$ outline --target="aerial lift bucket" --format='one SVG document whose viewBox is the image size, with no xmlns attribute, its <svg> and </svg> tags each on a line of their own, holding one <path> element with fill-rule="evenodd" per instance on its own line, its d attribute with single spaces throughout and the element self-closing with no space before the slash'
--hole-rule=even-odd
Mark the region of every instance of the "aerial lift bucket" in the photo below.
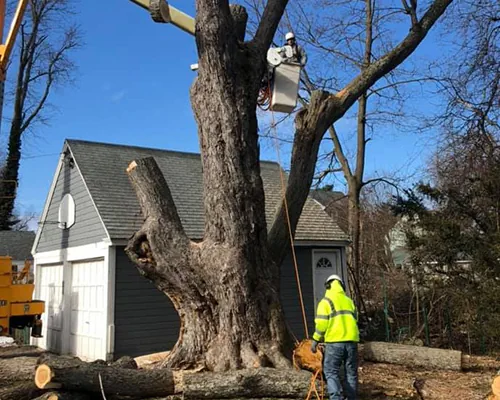
<svg viewBox="0 0 500 400">
<path fill-rule="evenodd" d="M 290 63 L 282 63 L 274 68 L 274 74 L 272 94 L 270 110 L 278 112 L 289 113 L 293 112 L 297 104 L 297 100 L 299 87 L 301 68 L 300 64 Z"/>
</svg>

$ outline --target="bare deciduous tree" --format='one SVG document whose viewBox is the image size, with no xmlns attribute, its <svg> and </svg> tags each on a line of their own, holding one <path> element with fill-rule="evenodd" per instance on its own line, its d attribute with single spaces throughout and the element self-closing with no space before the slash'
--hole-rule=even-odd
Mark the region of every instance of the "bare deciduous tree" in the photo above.
<svg viewBox="0 0 500 400">
<path fill-rule="evenodd" d="M 14 84 L 13 95 L 13 107 L 10 125 L 7 153 L 5 163 L 0 176 L 0 230 L 9 230 L 16 221 L 12 221 L 15 202 L 23 139 L 28 131 L 34 130 L 37 124 L 48 123 L 47 109 L 49 97 L 54 87 L 70 83 L 75 66 L 70 57 L 72 52 L 79 46 L 81 42 L 77 28 L 66 23 L 68 16 L 71 12 L 70 2 L 66 0 L 31 0 L 28 5 L 27 14 L 21 28 L 19 36 L 19 55 L 18 62 L 10 65 L 17 65 L 17 77 Z"/>
<path fill-rule="evenodd" d="M 258 136 L 256 108 L 261 79 L 266 68 L 265 57 L 287 5 L 287 0 L 268 0 L 254 36 L 246 42 L 241 34 L 246 23 L 246 12 L 239 6 L 230 6 L 226 0 L 196 0 L 196 38 L 199 60 L 198 76 L 191 88 L 191 102 L 198 125 L 204 184 L 205 233 L 202 242 L 192 242 L 184 231 L 168 187 L 153 158 L 134 161 L 129 167 L 129 175 L 138 196 L 145 219 L 142 229 L 133 236 L 126 251 L 142 273 L 171 299 L 181 318 L 180 338 L 167 359 L 167 365 L 188 367 L 201 364 L 213 371 L 269 365 L 278 367 L 291 366 L 285 355 L 289 339 L 279 298 L 279 267 L 290 249 L 285 206 L 289 205 L 290 227 L 293 234 L 312 183 L 319 147 L 324 134 L 379 80 L 407 59 L 450 5 L 453 0 L 434 0 L 414 18 L 412 29 L 399 43 L 365 67 L 336 93 L 318 89 L 311 92 L 309 102 L 296 115 L 291 167 L 286 192 L 286 202 L 282 202 L 269 231 L 265 221 L 263 184 L 260 174 Z"/>
</svg>

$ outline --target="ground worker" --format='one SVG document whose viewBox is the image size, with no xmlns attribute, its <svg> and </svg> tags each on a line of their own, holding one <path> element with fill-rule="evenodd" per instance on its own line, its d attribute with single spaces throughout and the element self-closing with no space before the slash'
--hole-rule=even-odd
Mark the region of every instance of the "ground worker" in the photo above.
<svg viewBox="0 0 500 400">
<path fill-rule="evenodd" d="M 346 295 L 343 281 L 338 275 L 330 275 L 325 282 L 326 292 L 324 297 L 318 304 L 311 351 L 316 354 L 318 343 L 324 342 L 323 371 L 326 379 L 328 392 L 330 400 L 342 400 L 342 387 L 339 374 L 342 363 L 344 363 L 346 382 L 346 399 L 355 400 L 357 395 L 358 379 L 357 371 L 358 367 L 358 358 L 357 344 L 359 340 L 359 333 L 356 308 L 352 300 Z"/>
<path fill-rule="evenodd" d="M 286 41 L 286 45 L 288 45 L 292 48 L 293 54 L 292 58 L 288 60 L 299 64 L 304 68 L 307 62 L 307 55 L 305 51 L 302 46 L 301 46 L 296 43 L 296 39 L 294 33 L 290 32 L 288 32 L 285 36 Z"/>
</svg>

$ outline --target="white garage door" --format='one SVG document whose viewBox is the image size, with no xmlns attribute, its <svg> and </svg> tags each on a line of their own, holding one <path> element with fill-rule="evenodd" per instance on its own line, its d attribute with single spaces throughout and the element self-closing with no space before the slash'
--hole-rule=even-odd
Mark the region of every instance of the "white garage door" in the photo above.
<svg viewBox="0 0 500 400">
<path fill-rule="evenodd" d="M 106 277 L 107 271 L 104 267 L 104 261 L 101 259 L 75 263 L 72 264 L 71 294 L 70 347 L 70 353 L 88 361 L 99 359 L 105 359 L 106 355 L 106 316 L 105 312 L 106 302 L 106 294 L 105 285 L 107 281 Z"/>
<path fill-rule="evenodd" d="M 45 311 L 42 315 L 43 328 L 42 333 L 43 338 L 37 339 L 36 343 L 41 347 L 58 353 L 61 352 L 62 344 L 63 314 L 62 316 L 63 288 L 63 264 L 58 265 L 43 265 L 39 266 L 40 274 L 39 294 L 37 297 L 41 300 L 45 301 Z"/>
</svg>

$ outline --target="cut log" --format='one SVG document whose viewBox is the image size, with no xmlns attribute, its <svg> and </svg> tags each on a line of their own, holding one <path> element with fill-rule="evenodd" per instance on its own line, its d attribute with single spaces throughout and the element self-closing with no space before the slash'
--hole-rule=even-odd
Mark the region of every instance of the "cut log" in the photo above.
<svg viewBox="0 0 500 400">
<path fill-rule="evenodd" d="M 34 384 L 33 382 L 18 382 L 10 385 L 0 384 L 0 400 L 30 400 L 34 398 L 42 393 Z"/>
<path fill-rule="evenodd" d="M 65 358 L 61 360 L 57 358 L 47 358 L 44 363 L 37 367 L 35 375 L 36 386 L 41 389 L 58 389 L 81 392 L 101 393 L 99 377 L 101 377 L 105 395 L 112 395 L 127 396 L 133 398 L 147 398 L 163 396 L 174 394 L 174 381 L 172 371 L 167 369 L 155 370 L 137 370 L 104 365 L 100 363 L 85 363 L 81 361 L 72 361 Z"/>
<path fill-rule="evenodd" d="M 494 378 L 491 386 L 493 395 L 497 397 L 495 398 L 498 400 L 500 400 L 500 370 L 498 375 Z"/>
<path fill-rule="evenodd" d="M 27 357 L 38 357 L 42 354 L 46 352 L 46 351 L 39 348 L 35 346 L 14 346 L 10 347 L 0 348 L 0 359 L 20 357 L 24 356 Z"/>
<path fill-rule="evenodd" d="M 240 398 L 244 399 L 259 398 L 286 398 L 290 399 L 301 398 L 305 398 L 308 392 L 312 374 L 306 371 L 286 370 L 282 370 L 265 368 L 231 371 L 223 373 L 205 372 L 207 373 L 187 374 L 183 374 L 183 385 L 182 390 L 184 399 L 235 399 Z"/>
<path fill-rule="evenodd" d="M 5 358 L 7 359 L 0 358 L 0 387 L 4 386 L 10 382 L 27 381 L 33 381 L 34 376 L 37 362 L 37 357 L 18 357 L 16 358 Z"/>
<path fill-rule="evenodd" d="M 47 392 L 38 397 L 32 400 L 91 400 L 96 397 L 87 393 L 69 392 Z"/>
<path fill-rule="evenodd" d="M 462 368 L 462 354 L 460 351 L 439 349 L 433 348 L 381 342 L 369 342 L 364 344 L 364 359 L 368 361 L 404 365 L 412 367 L 425 367 L 431 369 L 438 369 L 460 371 Z"/>
</svg>

